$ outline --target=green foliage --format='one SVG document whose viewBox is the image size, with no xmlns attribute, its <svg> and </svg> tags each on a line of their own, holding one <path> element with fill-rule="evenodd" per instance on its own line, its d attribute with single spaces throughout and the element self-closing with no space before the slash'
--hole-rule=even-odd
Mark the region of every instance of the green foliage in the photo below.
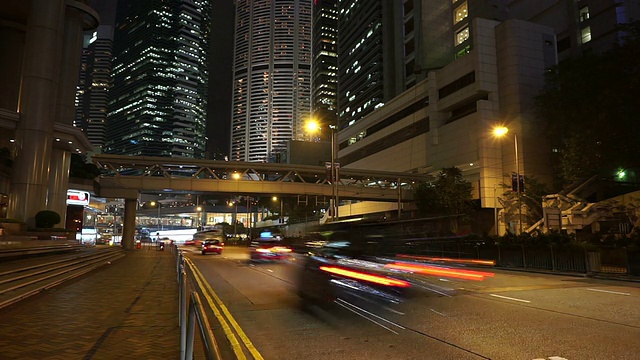
<svg viewBox="0 0 640 360">
<path fill-rule="evenodd" d="M 38 228 L 42 228 L 51 229 L 56 224 L 60 223 L 61 219 L 60 215 L 57 212 L 49 210 L 42 210 L 36 214 L 35 219 L 37 229 Z"/>
<path fill-rule="evenodd" d="M 471 203 L 472 185 L 463 178 L 461 170 L 455 167 L 442 169 L 433 183 L 423 183 L 419 184 L 415 191 L 416 206 L 420 212 L 426 215 L 468 215 L 473 208 Z"/>
<path fill-rule="evenodd" d="M 548 72 L 545 88 L 536 99 L 536 114 L 544 121 L 543 130 L 551 139 L 552 145 L 560 150 L 560 157 L 557 170 L 562 182 L 567 183 L 596 174 L 611 175 L 619 168 L 638 168 L 640 164 L 640 144 L 637 140 L 640 135 L 640 128 L 637 124 L 637 115 L 640 111 L 640 103 L 635 95 L 640 93 L 640 68 L 637 64 L 640 57 L 640 21 L 625 26 L 628 35 L 623 44 L 602 55 L 587 55 L 580 58 L 563 62 Z"/>
<path fill-rule="evenodd" d="M 529 177 L 525 176 L 525 191 L 521 193 L 522 210 L 523 228 L 525 229 L 534 224 L 543 217 L 542 202 L 543 197 L 549 194 L 548 188 L 534 177 Z M 503 208 L 506 222 L 517 222 L 519 217 L 518 200 L 517 192 L 512 190 L 511 184 L 501 184 L 504 192 L 498 200 Z"/>
<path fill-rule="evenodd" d="M 99 168 L 92 163 L 86 163 L 84 157 L 78 154 L 71 154 L 70 173 L 70 177 L 94 180 L 101 173 Z"/>
<path fill-rule="evenodd" d="M 233 224 L 226 223 L 228 222 L 217 223 L 216 226 L 221 226 L 223 230 L 223 232 L 227 235 L 234 235 L 234 231 L 238 234 L 242 234 L 246 233 L 246 229 L 243 223 L 237 221 L 235 226 L 235 228 Z"/>
</svg>

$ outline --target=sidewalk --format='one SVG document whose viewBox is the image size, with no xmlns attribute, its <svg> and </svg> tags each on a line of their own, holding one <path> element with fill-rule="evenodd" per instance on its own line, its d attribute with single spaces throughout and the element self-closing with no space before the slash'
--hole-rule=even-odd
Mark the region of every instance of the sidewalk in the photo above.
<svg viewBox="0 0 640 360">
<path fill-rule="evenodd" d="M 124 252 L 126 256 L 86 275 L 77 280 L 51 289 L 0 311 L 0 359 L 84 359 L 178 359 L 180 354 L 180 331 L 178 325 L 178 289 L 175 266 L 175 254 L 169 250 L 144 249 Z"/>
</svg>

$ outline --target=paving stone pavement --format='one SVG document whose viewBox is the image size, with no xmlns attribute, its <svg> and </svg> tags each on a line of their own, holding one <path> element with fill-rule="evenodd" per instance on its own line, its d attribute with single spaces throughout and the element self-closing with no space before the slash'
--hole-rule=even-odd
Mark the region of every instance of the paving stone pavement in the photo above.
<svg viewBox="0 0 640 360">
<path fill-rule="evenodd" d="M 175 255 L 171 250 L 161 251 L 143 249 L 123 252 L 125 256 L 78 279 L 46 291 L 0 311 L 0 359 L 58 359 L 63 360 L 142 359 L 179 359 L 180 331 L 178 325 L 178 288 L 175 265 Z"/>
</svg>

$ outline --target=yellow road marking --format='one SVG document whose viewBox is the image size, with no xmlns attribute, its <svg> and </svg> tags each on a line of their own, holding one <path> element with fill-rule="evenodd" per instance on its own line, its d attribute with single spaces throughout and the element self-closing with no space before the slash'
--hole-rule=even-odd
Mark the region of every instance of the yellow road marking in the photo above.
<svg viewBox="0 0 640 360">
<path fill-rule="evenodd" d="M 214 314 L 219 321 L 226 336 L 230 343 L 235 354 L 237 359 L 242 360 L 246 360 L 246 357 L 241 347 L 240 343 L 231 329 L 231 328 L 216 306 L 211 298 L 208 294 L 203 292 L 203 294 L 207 301 Z M 195 266 L 189 259 L 185 257 L 184 259 L 189 265 L 194 272 L 194 278 L 202 290 L 204 288 L 203 283 L 198 276 L 203 276 L 199 272 Z"/>
<path fill-rule="evenodd" d="M 217 304 L 225 315 L 249 351 L 253 356 L 257 360 L 265 360 L 260 353 L 255 347 L 236 321 L 227 308 L 215 292 L 208 283 L 205 283 L 206 288 L 217 302 Z M 193 268 L 200 276 L 204 278 L 198 269 L 194 265 Z"/>
</svg>

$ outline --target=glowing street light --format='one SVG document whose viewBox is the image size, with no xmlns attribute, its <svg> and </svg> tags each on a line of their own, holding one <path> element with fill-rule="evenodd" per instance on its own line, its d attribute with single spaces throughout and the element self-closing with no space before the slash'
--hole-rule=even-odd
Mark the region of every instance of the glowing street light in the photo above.
<svg viewBox="0 0 640 360">
<path fill-rule="evenodd" d="M 518 202 L 519 224 L 519 234 L 522 234 L 523 230 L 521 198 L 520 175 L 520 169 L 518 153 L 518 144 L 517 135 L 518 134 L 514 133 L 514 149 L 515 153 L 516 175 L 516 185 Z M 493 135 L 499 138 L 504 137 L 508 132 L 508 128 L 503 126 L 493 128 Z"/>
<path fill-rule="evenodd" d="M 160 203 L 155 201 L 151 201 L 150 204 L 151 207 L 157 207 L 157 215 L 156 219 L 157 231 L 158 233 L 160 230 Z"/>
<path fill-rule="evenodd" d="M 338 216 L 338 206 L 337 201 L 338 195 L 337 180 L 338 176 L 337 176 L 335 143 L 335 126 L 329 124 L 329 128 L 331 132 L 331 164 L 330 162 L 331 169 L 330 173 L 331 179 L 332 192 L 331 207 L 331 211 L 332 221 L 336 220 Z M 305 125 L 305 129 L 311 134 L 318 132 L 321 130 L 320 124 L 314 120 L 308 120 Z"/>
<path fill-rule="evenodd" d="M 197 206 L 196 211 L 197 209 L 197 218 L 196 227 L 198 230 L 201 226 L 202 220 L 202 216 L 201 211 L 202 213 L 202 208 L 201 206 Z"/>
<path fill-rule="evenodd" d="M 232 221 L 233 219 L 234 231 L 234 238 L 237 234 L 237 201 L 233 200 L 235 201 L 231 201 L 227 204 L 230 206 L 234 206 L 235 205 L 234 215 Z"/>
</svg>

